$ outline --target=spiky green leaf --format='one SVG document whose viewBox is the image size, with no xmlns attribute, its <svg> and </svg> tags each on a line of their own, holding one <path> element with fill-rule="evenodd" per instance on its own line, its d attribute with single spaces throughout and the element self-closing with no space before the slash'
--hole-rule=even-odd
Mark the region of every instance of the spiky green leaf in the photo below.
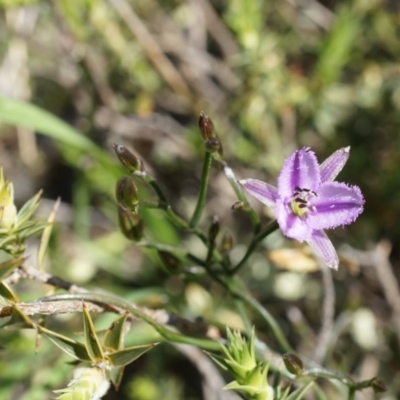
<svg viewBox="0 0 400 400">
<path fill-rule="evenodd" d="M 3 326 L 13 326 L 13 328 L 33 328 L 34 324 L 30 318 L 22 311 L 15 305 L 13 305 L 12 308 L 12 314 L 10 320 Z"/>
<path fill-rule="evenodd" d="M 110 327 L 105 334 L 104 343 L 104 347 L 112 351 L 118 350 L 122 349 L 123 345 L 124 325 L 129 313 L 125 313 L 119 317 L 112 323 Z"/>
<path fill-rule="evenodd" d="M 21 258 L 14 258 L 6 261 L 0 264 L 0 280 L 4 279 L 6 277 L 17 268 L 24 262 L 24 258 L 20 257 Z"/>
<path fill-rule="evenodd" d="M 93 361 L 99 361 L 104 360 L 104 355 L 101 344 L 98 337 L 92 320 L 85 304 L 83 304 L 83 311 L 84 333 L 86 347 L 90 356 Z"/>
<path fill-rule="evenodd" d="M 83 361 L 91 361 L 91 358 L 85 346 L 81 343 L 74 341 L 74 340 L 62 335 L 41 326 L 37 326 L 38 331 L 45 336 L 50 340 L 63 351 L 74 358 Z"/>
<path fill-rule="evenodd" d="M 122 381 L 124 371 L 124 367 L 123 366 L 121 367 L 114 367 L 110 369 L 109 374 L 110 381 L 111 381 L 115 389 L 118 390 Z"/>
<path fill-rule="evenodd" d="M 148 351 L 155 347 L 155 344 L 148 345 L 136 346 L 130 347 L 107 355 L 111 364 L 116 367 L 128 365 L 135 360 Z"/>
<path fill-rule="evenodd" d="M 23 225 L 33 214 L 37 208 L 39 204 L 40 197 L 41 197 L 42 192 L 41 190 L 24 204 L 22 208 L 19 211 L 17 215 L 17 220 L 16 227 L 19 227 Z"/>
<path fill-rule="evenodd" d="M 61 202 L 60 198 L 58 198 L 53 208 L 53 209 L 48 218 L 46 227 L 44 228 L 41 239 L 40 246 L 38 252 L 38 268 L 41 269 L 43 264 L 44 259 L 47 249 L 51 234 L 54 225 L 57 212 Z"/>
<path fill-rule="evenodd" d="M 0 296 L 7 300 L 8 300 L 13 303 L 16 303 L 20 302 L 19 298 L 17 297 L 7 283 L 3 281 L 0 281 Z"/>
</svg>

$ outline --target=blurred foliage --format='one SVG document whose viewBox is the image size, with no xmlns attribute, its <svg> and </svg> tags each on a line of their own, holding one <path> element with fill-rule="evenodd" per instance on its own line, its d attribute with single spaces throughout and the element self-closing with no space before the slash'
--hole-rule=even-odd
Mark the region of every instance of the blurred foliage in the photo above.
<svg viewBox="0 0 400 400">
<path fill-rule="evenodd" d="M 119 231 L 113 189 L 123 170 L 112 151 L 112 143 L 122 143 L 136 151 L 152 174 L 157 176 L 175 210 L 187 217 L 195 207 L 201 169 L 202 142 L 195 123 L 201 110 L 212 117 L 226 156 L 238 177 L 255 177 L 273 183 L 285 157 L 300 146 L 311 146 L 322 160 L 339 147 L 351 146 L 351 157 L 339 179 L 360 186 L 366 199 L 365 211 L 356 224 L 330 235 L 338 245 L 345 242 L 362 250 L 384 238 L 394 246 L 390 258 L 399 279 L 400 204 L 399 200 L 400 120 L 400 4 L 394 0 L 301 1 L 224 0 L 72 0 L 34 1 L 0 0 L 0 159 L 7 177 L 13 182 L 18 209 L 42 187 L 44 200 L 63 197 L 44 267 L 49 272 L 90 288 L 103 288 L 141 305 L 166 309 L 188 318 L 201 317 L 237 328 L 246 326 L 240 311 L 222 289 L 201 274 L 169 275 L 156 250 L 139 251 Z M 337 341 L 330 347 L 325 366 L 365 379 L 378 375 L 390 385 L 388 400 L 400 396 L 400 349 L 390 308 L 373 269 L 347 260 L 335 276 Z M 321 321 L 322 284 L 319 272 L 282 271 L 299 249 L 274 232 L 242 272 L 242 278 L 254 294 L 281 323 L 287 338 L 300 352 L 311 356 Z M 0 399 L 44 399 L 55 387 L 65 387 L 71 367 L 65 364 L 66 358 L 43 338 L 36 356 L 32 332 L 0 330 Z M 119 394 L 111 391 L 104 399 L 169 399 L 201 399 L 201 378 L 195 367 L 173 348 L 159 346 L 127 368 Z M 212 169 L 206 213 L 200 224 L 207 230 L 212 214 L 219 217 L 221 235 L 234 238 L 230 259 L 240 260 L 251 232 L 248 218 L 229 209 L 237 199 L 217 167 Z M 206 256 L 198 238 L 177 232 L 161 211 L 145 210 L 141 213 L 146 237 L 171 244 L 182 243 L 200 258 Z M 127 347 L 156 341 L 154 331 L 137 322 L 126 339 Z M 81 330 L 78 316 L 55 317 L 52 327 L 68 331 Z M 23 300 L 45 295 L 48 287 L 20 283 Z M 274 340 L 262 319 L 255 315 L 251 318 L 259 330 L 261 339 L 274 347 Z M 325 386 L 328 399 L 343 399 L 343 393 L 332 385 Z M 53 205 L 43 200 L 38 212 L 47 218 Z M 138 183 L 139 198 L 149 196 L 148 186 Z M 28 254 L 34 254 L 39 245 L 34 238 L 28 245 Z M 312 261 L 302 250 L 300 256 L 308 266 Z M 94 322 L 108 326 L 100 317 Z M 263 208 L 254 205 L 261 216 Z M 287 249 L 295 253 L 276 253 Z"/>
</svg>

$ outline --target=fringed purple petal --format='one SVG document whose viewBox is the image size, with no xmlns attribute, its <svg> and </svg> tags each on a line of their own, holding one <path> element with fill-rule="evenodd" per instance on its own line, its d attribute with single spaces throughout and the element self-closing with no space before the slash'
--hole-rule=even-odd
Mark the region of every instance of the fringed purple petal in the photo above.
<svg viewBox="0 0 400 400">
<path fill-rule="evenodd" d="M 278 197 L 277 189 L 273 186 L 269 184 L 259 180 L 253 179 L 247 179 L 239 181 L 243 186 L 247 192 L 269 207 L 273 207 Z"/>
<path fill-rule="evenodd" d="M 319 230 L 322 229 L 327 229 L 349 224 L 357 218 L 363 210 L 364 200 L 360 190 L 357 186 L 349 186 L 343 183 L 333 182 L 328 182 L 321 185 L 317 193 L 318 197 L 312 199 L 311 203 L 315 210 L 309 213 L 307 219 L 307 223 L 311 228 Z"/>
<path fill-rule="evenodd" d="M 278 192 L 281 198 L 287 198 L 292 196 L 295 188 L 304 188 L 315 191 L 319 186 L 321 181 L 319 165 L 315 154 L 308 148 L 304 148 L 295 152 L 289 157 L 285 161 L 278 179 Z"/>
<path fill-rule="evenodd" d="M 321 182 L 333 181 L 337 176 L 340 172 L 346 163 L 349 157 L 350 147 L 350 146 L 343 148 L 336 151 L 321 164 L 320 166 Z"/>
<path fill-rule="evenodd" d="M 305 220 L 300 218 L 291 211 L 290 205 L 284 202 L 280 199 L 278 199 L 275 206 L 274 211 L 279 226 L 285 236 L 298 240 L 300 242 L 302 242 L 309 239 L 313 231 L 307 224 Z"/>
<path fill-rule="evenodd" d="M 320 258 L 327 266 L 336 270 L 338 269 L 339 262 L 337 254 L 335 249 L 330 240 L 327 236 L 324 231 L 318 230 L 320 231 L 314 231 L 311 237 L 307 242 L 314 252 L 318 258 Z"/>
</svg>

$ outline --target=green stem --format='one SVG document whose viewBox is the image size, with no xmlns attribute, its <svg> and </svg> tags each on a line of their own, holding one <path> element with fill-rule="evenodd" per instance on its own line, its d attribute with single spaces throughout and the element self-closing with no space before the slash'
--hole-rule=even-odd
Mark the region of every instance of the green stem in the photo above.
<svg viewBox="0 0 400 400">
<path fill-rule="evenodd" d="M 152 249 L 169 252 L 173 254 L 178 254 L 186 258 L 190 261 L 195 263 L 201 266 L 205 267 L 206 265 L 204 261 L 192 254 L 180 248 L 171 245 L 143 240 L 141 241 L 136 243 L 137 246 L 145 248 Z"/>
<path fill-rule="evenodd" d="M 225 161 L 219 160 L 223 167 L 224 174 L 227 179 L 231 185 L 239 201 L 244 202 L 244 210 L 248 215 L 253 225 L 254 229 L 254 235 L 258 234 L 261 228 L 260 220 L 257 213 L 251 207 L 246 198 L 243 192 L 242 188 L 237 179 L 232 169 L 228 165 Z"/>
<path fill-rule="evenodd" d="M 214 240 L 209 243 L 207 254 L 205 263 L 209 266 L 211 264 L 212 258 L 214 252 L 215 246 L 215 242 Z M 222 265 L 223 267 L 225 266 L 223 265 Z"/>
<path fill-rule="evenodd" d="M 160 202 L 146 201 L 140 201 L 140 206 L 151 208 L 159 208 L 165 211 L 166 215 L 175 226 L 182 229 L 191 231 L 207 246 L 207 239 L 205 235 L 199 230 L 195 227 L 190 226 L 188 222 L 175 213 L 169 204 L 168 205 L 167 199 L 163 191 L 155 179 L 149 174 L 145 171 L 136 171 L 135 175 L 140 177 L 148 184 L 152 187 L 156 194 Z"/>
<path fill-rule="evenodd" d="M 230 274 L 233 275 L 237 273 L 245 264 L 256 248 L 261 241 L 270 234 L 278 228 L 278 224 L 276 220 L 270 223 L 265 229 L 254 236 L 245 254 L 238 264 L 230 271 Z"/>
<path fill-rule="evenodd" d="M 246 334 L 250 337 L 252 329 L 252 325 L 247 315 L 246 310 L 243 303 L 243 300 L 238 298 L 239 297 L 234 297 L 234 302 L 239 313 L 242 319 L 246 332 Z"/>
<path fill-rule="evenodd" d="M 35 300 L 35 302 L 71 301 L 75 300 L 91 302 L 97 304 L 109 306 L 127 311 L 136 317 L 144 321 L 155 328 L 158 333 L 167 340 L 172 342 L 189 344 L 207 350 L 219 351 L 221 348 L 219 343 L 211 340 L 189 337 L 173 331 L 167 328 L 163 325 L 159 323 L 139 309 L 120 298 L 108 294 L 90 293 L 75 294 L 69 293 L 49 296 Z"/>
<path fill-rule="evenodd" d="M 338 372 L 325 369 L 321 367 L 316 367 L 304 371 L 301 375 L 303 377 L 307 376 L 320 378 L 324 378 L 330 380 L 335 380 L 339 381 L 350 388 L 357 390 L 358 384 L 356 383 L 350 378 Z M 364 382 L 361 382 L 361 385 L 364 385 Z M 361 386 L 363 387 L 369 387 L 368 386 Z"/>
<path fill-rule="evenodd" d="M 205 152 L 203 167 L 201 177 L 201 183 L 199 195 L 196 207 L 193 215 L 190 221 L 189 226 L 193 228 L 197 226 L 204 208 L 207 190 L 209 174 L 213 157 L 211 152 Z"/>
<path fill-rule="evenodd" d="M 349 391 L 348 396 L 348 400 L 354 400 L 355 398 L 356 389 L 354 388 L 350 388 Z"/>
<path fill-rule="evenodd" d="M 212 154 L 207 152 L 205 157 L 202 175 L 202 181 L 199 198 L 195 213 L 190 223 L 189 223 L 174 212 L 170 205 L 168 204 L 167 199 L 163 191 L 155 179 L 145 171 L 136 171 L 135 175 L 141 178 L 153 188 L 159 200 L 159 202 L 145 201 L 140 203 L 145 207 L 153 208 L 154 207 L 164 210 L 170 221 L 176 226 L 184 230 L 192 232 L 202 241 L 205 246 L 209 246 L 208 240 L 205 234 L 199 229 L 192 222 L 197 212 L 199 214 L 196 219 L 200 218 L 200 215 L 204 206 L 207 187 L 208 175 L 211 166 Z M 213 252 L 214 259 L 223 265 L 224 269 L 228 269 L 228 265 L 223 259 L 220 253 L 214 247 Z"/>
<path fill-rule="evenodd" d="M 265 319 L 282 350 L 285 353 L 294 351 L 286 339 L 284 334 L 279 325 L 276 321 L 274 317 L 270 314 L 268 310 L 263 307 L 259 302 L 248 293 L 238 291 L 233 294 L 237 296 L 254 309 Z"/>
</svg>

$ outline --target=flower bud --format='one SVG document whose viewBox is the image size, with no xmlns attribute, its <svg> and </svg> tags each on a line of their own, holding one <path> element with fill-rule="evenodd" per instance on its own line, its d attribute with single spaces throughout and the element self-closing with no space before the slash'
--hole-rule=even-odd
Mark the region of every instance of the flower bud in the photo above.
<svg viewBox="0 0 400 400">
<path fill-rule="evenodd" d="M 182 269 L 182 262 L 180 259 L 170 252 L 162 250 L 158 250 L 158 254 L 161 260 L 167 271 L 171 274 L 175 274 L 179 273 Z"/>
<path fill-rule="evenodd" d="M 3 170 L 4 169 L 0 168 L 0 228 L 9 228 L 16 222 L 17 218 L 17 211 L 16 207 L 14 203 L 14 198 L 13 185 L 9 180 L 4 180 Z"/>
<path fill-rule="evenodd" d="M 214 242 L 216 237 L 218 233 L 220 228 L 219 219 L 216 215 L 214 215 L 210 226 L 208 232 L 208 238 L 210 242 Z"/>
<path fill-rule="evenodd" d="M 222 238 L 221 243 L 221 251 L 226 254 L 229 253 L 233 246 L 233 238 L 230 232 L 225 232 Z"/>
<path fill-rule="evenodd" d="M 138 203 L 138 198 L 137 189 L 135 185 L 134 180 L 130 177 L 124 176 L 119 179 L 116 186 L 116 197 L 117 203 L 121 206 L 129 209 L 130 210 L 135 211 Z"/>
<path fill-rule="evenodd" d="M 222 146 L 214 127 L 212 120 L 201 111 L 199 118 L 199 126 L 201 134 L 203 139 L 206 152 L 214 153 L 218 151 L 222 157 Z"/>
<path fill-rule="evenodd" d="M 244 208 L 245 204 L 245 203 L 241 201 L 238 201 L 234 203 L 231 207 L 232 210 L 237 211 L 242 210 Z"/>
<path fill-rule="evenodd" d="M 135 156 L 135 155 L 124 146 L 119 144 L 114 144 L 113 147 L 118 157 L 121 162 L 131 173 L 137 171 L 143 172 L 144 170 L 143 161 L 139 158 Z"/>
<path fill-rule="evenodd" d="M 138 241 L 142 239 L 143 235 L 143 222 L 140 216 L 132 211 L 122 206 L 118 205 L 118 210 L 119 224 L 122 232 L 127 238 L 131 240 Z"/>
<path fill-rule="evenodd" d="M 387 391 L 387 387 L 383 381 L 382 381 L 378 378 L 373 378 L 371 382 L 371 386 L 374 392 L 377 393 L 382 393 Z"/>
<path fill-rule="evenodd" d="M 291 373 L 295 375 L 301 375 L 303 372 L 303 364 L 300 358 L 294 354 L 290 353 L 287 353 L 283 355 L 283 359 L 286 369 Z"/>
<path fill-rule="evenodd" d="M 206 141 L 216 136 L 215 131 L 214 125 L 211 119 L 202 112 L 201 111 L 199 118 L 199 122 L 198 122 L 201 134 L 204 141 Z"/>
</svg>

